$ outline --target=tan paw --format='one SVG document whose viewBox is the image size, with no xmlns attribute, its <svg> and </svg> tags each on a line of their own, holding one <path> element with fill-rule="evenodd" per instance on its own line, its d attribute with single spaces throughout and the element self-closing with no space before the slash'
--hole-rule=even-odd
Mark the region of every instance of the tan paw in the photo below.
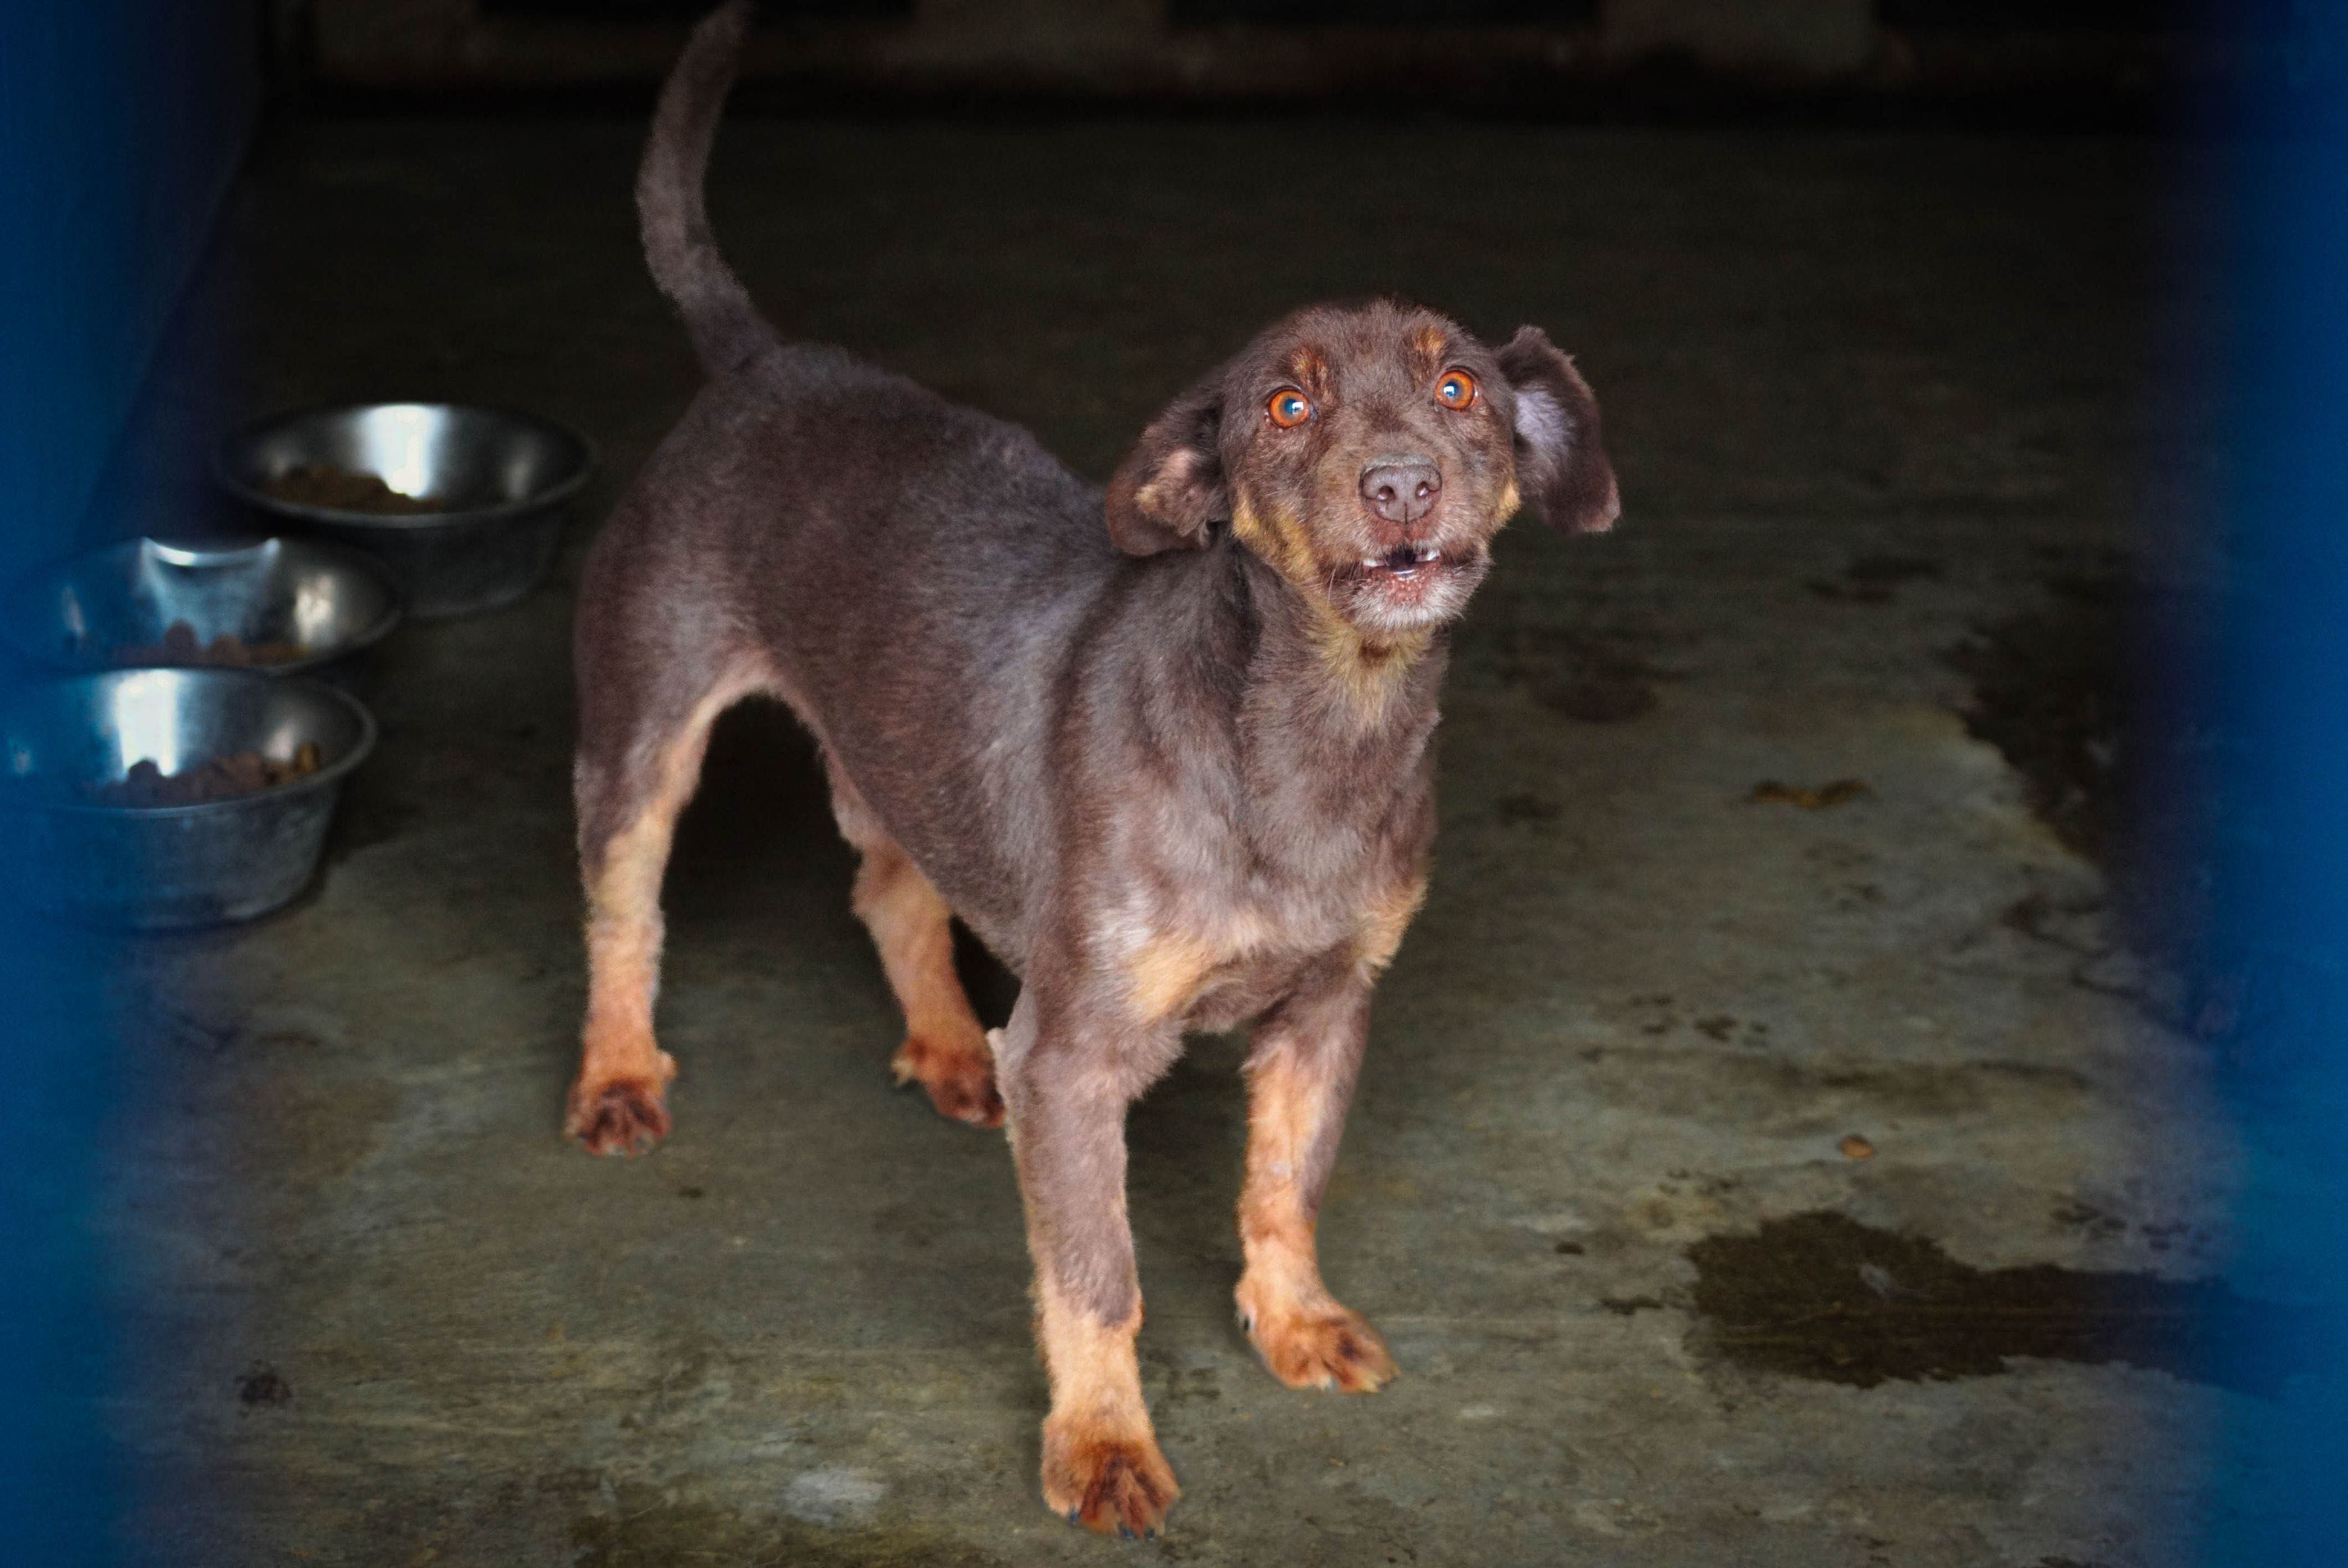
<svg viewBox="0 0 2348 1568">
<path fill-rule="evenodd" d="M 992 1058 L 983 1045 L 973 1042 L 966 1046 L 937 1044 L 922 1036 L 909 1035 L 891 1060 L 891 1071 L 898 1086 L 919 1082 L 928 1093 L 936 1110 L 947 1118 L 983 1128 L 1000 1127 L 1005 1111 L 996 1089 Z"/>
<path fill-rule="evenodd" d="M 1150 1435 L 1115 1437 L 1082 1430 L 1056 1430 L 1055 1422 L 1045 1422 L 1041 1481 L 1046 1505 L 1062 1517 L 1095 1532 L 1138 1537 L 1155 1534 L 1180 1491 L 1169 1467 Z"/>
<path fill-rule="evenodd" d="M 583 1078 L 571 1091 L 564 1124 L 565 1134 L 580 1143 L 591 1154 L 628 1156 L 650 1152 L 668 1132 L 672 1122 L 664 1103 L 664 1079 L 618 1077 L 591 1081 Z"/>
<path fill-rule="evenodd" d="M 1380 1337 L 1360 1316 L 1331 1301 L 1317 1308 L 1251 1314 L 1242 1305 L 1241 1324 L 1271 1372 L 1288 1387 L 1370 1393 L 1394 1378 L 1397 1369 Z"/>
</svg>

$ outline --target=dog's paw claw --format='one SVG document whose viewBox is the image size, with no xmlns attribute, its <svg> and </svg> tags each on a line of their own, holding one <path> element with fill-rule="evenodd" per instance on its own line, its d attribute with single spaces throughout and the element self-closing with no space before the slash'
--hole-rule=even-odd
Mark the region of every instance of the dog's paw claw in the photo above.
<svg viewBox="0 0 2348 1568">
<path fill-rule="evenodd" d="M 936 1045 L 920 1036 L 908 1036 L 891 1061 L 892 1076 L 900 1088 L 918 1082 L 930 1097 L 935 1109 L 947 1119 L 983 1128 L 1002 1126 L 1005 1110 L 995 1085 L 992 1058 L 985 1050 Z"/>
<path fill-rule="evenodd" d="M 1042 1481 L 1047 1506 L 1063 1517 L 1097 1533 L 1139 1538 L 1155 1535 L 1180 1491 L 1169 1466 L 1151 1438 L 1059 1437 L 1046 1428 Z"/>
<path fill-rule="evenodd" d="M 573 1088 L 566 1116 L 564 1132 L 591 1153 L 613 1157 L 630 1157 L 650 1152 L 669 1132 L 670 1122 L 661 1085 L 647 1079 L 622 1079 Z"/>
<path fill-rule="evenodd" d="M 1396 1367 L 1379 1335 L 1358 1315 L 1334 1305 L 1322 1311 L 1288 1317 L 1264 1316 L 1248 1334 L 1270 1370 L 1288 1387 L 1352 1392 L 1374 1392 L 1396 1376 Z"/>
</svg>

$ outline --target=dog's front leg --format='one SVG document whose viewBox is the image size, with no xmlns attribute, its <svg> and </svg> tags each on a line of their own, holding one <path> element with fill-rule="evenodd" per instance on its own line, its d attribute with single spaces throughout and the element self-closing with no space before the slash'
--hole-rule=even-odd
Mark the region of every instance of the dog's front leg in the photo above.
<svg viewBox="0 0 2348 1568">
<path fill-rule="evenodd" d="M 1179 1491 L 1158 1446 L 1141 1392 L 1135 1347 L 1142 1309 L 1126 1204 L 1125 1112 L 1150 1071 L 1139 1064 L 1164 1043 L 1121 1040 L 1119 1025 L 1039 991 L 1032 979 L 1008 1026 L 996 1036 L 997 1066 L 1035 1267 L 1036 1334 L 1051 1387 L 1051 1408 L 1043 1430 L 1042 1486 L 1048 1507 L 1091 1530 L 1142 1535 L 1154 1532 Z"/>
<path fill-rule="evenodd" d="M 1250 1091 L 1249 1142 L 1239 1216 L 1245 1262 L 1236 1296 L 1242 1325 L 1273 1374 L 1291 1387 L 1371 1392 L 1395 1375 L 1395 1366 L 1377 1333 L 1329 1294 L 1319 1273 L 1314 1231 L 1366 1040 L 1369 979 L 1354 962 L 1334 962 L 1256 1024 L 1246 1070 Z"/>
</svg>

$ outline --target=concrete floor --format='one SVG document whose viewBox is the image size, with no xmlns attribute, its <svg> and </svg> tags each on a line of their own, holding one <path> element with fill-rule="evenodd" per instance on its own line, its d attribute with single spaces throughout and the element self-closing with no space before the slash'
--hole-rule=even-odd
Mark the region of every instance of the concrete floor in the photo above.
<svg viewBox="0 0 2348 1568">
<path fill-rule="evenodd" d="M 1884 1360 L 1807 1339 L 1818 1319 L 1937 1302 L 1917 1275 L 2056 1264 L 2152 1287 L 2222 1269 L 2232 1155 L 2204 1103 L 2200 1053 L 2085 970 L 2111 943 L 2100 877 L 2031 814 L 2021 777 L 1968 730 L 1952 650 L 2088 569 L 2194 575 L 2183 494 L 2144 477 L 2141 453 L 2189 471 L 2210 422 L 2188 398 L 2148 399 L 2179 351 L 2156 304 L 2161 150 L 2134 141 L 1692 136 L 1429 126 L 728 127 L 712 196 L 721 238 L 773 315 L 1021 422 L 1097 477 L 1159 404 L 1275 313 L 1310 297 L 1399 290 L 1496 333 L 1531 320 L 1579 354 L 1604 405 L 1628 511 L 1618 535 L 1569 544 L 1520 526 L 1459 636 L 1442 739 L 1443 827 L 1433 895 L 1380 996 L 1372 1053 L 1322 1233 L 1333 1286 L 1386 1332 L 1406 1375 L 1368 1399 L 1291 1393 L 1262 1372 L 1231 1320 L 1241 1110 L 1233 1042 L 1206 1040 L 1131 1119 L 1146 1386 L 1185 1496 L 1160 1542 L 1101 1542 L 1045 1514 L 1034 1479 L 1045 1389 L 1029 1347 L 1019 1205 L 1001 1139 L 943 1122 L 884 1071 L 899 1032 L 807 748 L 772 711 L 727 721 L 674 867 L 663 1040 L 682 1063 L 674 1139 L 648 1162 L 592 1162 L 556 1133 L 582 995 L 567 787 L 569 579 L 596 518 L 691 394 L 694 367 L 634 252 L 629 122 L 399 118 L 281 133 L 236 199 L 221 268 L 245 292 L 246 407 L 404 393 L 510 402 L 576 422 L 605 459 L 555 584 L 503 614 L 402 630 L 375 674 L 384 744 L 352 789 L 321 886 L 278 918 L 146 951 L 155 1039 L 118 1211 L 143 1358 L 119 1420 L 158 1481 L 140 1527 L 177 1563 L 1451 1563 L 2135 1565 L 2177 1562 L 2204 1509 L 2198 1455 L 2254 1399 L 2188 1360 L 2015 1353 Z M 1761 1330 L 1734 1319 L 1737 1267 L 1818 1216 L 1790 1274 L 1828 1305 Z M 1868 785 L 1826 810 L 1750 801 L 1758 783 Z"/>
</svg>

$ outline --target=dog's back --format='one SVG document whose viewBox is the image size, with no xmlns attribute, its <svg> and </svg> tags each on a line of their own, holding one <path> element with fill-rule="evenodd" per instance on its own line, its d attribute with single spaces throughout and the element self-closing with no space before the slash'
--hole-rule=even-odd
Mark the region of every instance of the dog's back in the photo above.
<svg viewBox="0 0 2348 1568">
<path fill-rule="evenodd" d="M 751 9 L 736 0 L 698 26 L 662 95 L 635 189 L 649 271 L 679 312 L 710 381 L 638 477 L 594 547 L 582 587 L 576 642 L 583 705 L 606 688 L 632 711 L 647 687 L 705 690 L 712 668 L 763 661 L 732 683 L 784 694 L 870 805 L 974 927 L 1014 966 L 1025 949 L 1023 912 L 1048 866 L 1048 696 L 1076 626 L 1126 563 L 1103 531 L 1100 494 L 1017 426 L 955 404 L 835 347 L 787 342 L 759 313 L 717 247 L 707 220 L 702 182 Z M 674 671 L 633 669 L 646 642 L 666 649 Z"/>
</svg>

